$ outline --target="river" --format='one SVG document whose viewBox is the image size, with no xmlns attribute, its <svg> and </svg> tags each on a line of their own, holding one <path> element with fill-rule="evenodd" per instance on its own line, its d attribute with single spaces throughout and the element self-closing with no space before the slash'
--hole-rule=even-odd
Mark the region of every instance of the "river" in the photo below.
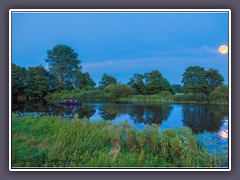
<svg viewBox="0 0 240 180">
<path fill-rule="evenodd" d="M 36 112 L 51 115 L 63 116 L 67 118 L 73 118 L 76 113 L 78 114 L 79 118 L 85 117 L 90 119 L 90 121 L 97 121 L 103 119 L 110 121 L 116 124 L 126 121 L 130 124 L 138 129 L 142 129 L 146 126 L 151 126 L 153 123 L 158 125 L 161 132 L 165 129 L 180 127 L 189 127 L 202 144 L 211 152 L 220 151 L 228 154 L 228 133 L 229 129 L 228 122 L 228 106 L 224 105 L 189 104 L 169 104 L 165 103 L 159 104 L 132 104 L 126 103 L 92 102 L 87 102 L 80 105 L 57 105 L 49 104 L 44 101 L 39 101 L 37 102 L 14 102 L 12 105 L 12 111 L 16 113 L 31 112 Z"/>
</svg>

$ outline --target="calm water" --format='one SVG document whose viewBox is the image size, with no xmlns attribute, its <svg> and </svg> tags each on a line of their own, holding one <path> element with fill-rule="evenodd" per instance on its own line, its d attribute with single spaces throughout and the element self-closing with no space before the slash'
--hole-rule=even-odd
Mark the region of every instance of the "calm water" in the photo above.
<svg viewBox="0 0 240 180">
<path fill-rule="evenodd" d="M 14 102 L 12 106 L 13 112 L 43 112 L 50 115 L 57 115 L 72 118 L 76 112 L 80 118 L 86 117 L 90 119 L 90 121 L 96 121 L 102 119 L 108 120 L 118 124 L 122 121 L 126 121 L 138 129 L 143 129 L 146 125 L 150 125 L 153 123 L 158 125 L 160 130 L 171 128 L 188 126 L 199 139 L 203 145 L 207 147 L 209 151 L 213 151 L 221 149 L 228 153 L 228 106 L 220 105 L 210 105 L 188 104 L 157 104 L 150 105 L 142 104 L 142 105 L 118 103 L 84 103 L 80 106 L 74 105 L 67 106 L 63 105 L 50 105 L 43 101 L 39 101 L 37 102 Z"/>
</svg>

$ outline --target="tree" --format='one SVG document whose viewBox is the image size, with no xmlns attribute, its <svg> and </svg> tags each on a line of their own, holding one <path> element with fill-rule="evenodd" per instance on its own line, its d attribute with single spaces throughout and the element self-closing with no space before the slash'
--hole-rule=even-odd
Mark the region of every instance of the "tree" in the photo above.
<svg viewBox="0 0 240 180">
<path fill-rule="evenodd" d="M 139 74 L 137 73 L 133 75 L 134 76 L 129 79 L 130 80 L 127 84 L 133 88 L 134 90 L 135 88 L 136 94 L 144 94 L 146 90 L 145 91 L 144 76 L 143 74 Z"/>
<path fill-rule="evenodd" d="M 28 69 L 27 78 L 27 82 L 26 95 L 29 97 L 34 97 L 40 99 L 41 99 L 47 94 L 49 90 L 50 80 L 48 74 L 48 73 L 44 67 L 42 66 L 37 66 L 35 67 L 29 67 Z"/>
<path fill-rule="evenodd" d="M 209 70 L 205 72 L 205 74 L 207 82 L 207 93 L 209 94 L 211 92 L 217 87 L 223 84 L 224 79 L 222 75 L 216 70 L 212 69 L 209 69 Z"/>
<path fill-rule="evenodd" d="M 179 84 L 173 84 L 172 86 L 174 93 L 182 93 L 183 91 L 183 87 Z"/>
<path fill-rule="evenodd" d="M 76 78 L 75 86 L 78 88 L 82 88 L 89 87 L 93 88 L 96 84 L 90 76 L 88 72 L 84 73 L 81 72 L 81 71 L 77 71 L 75 72 Z"/>
<path fill-rule="evenodd" d="M 193 66 L 195 67 L 188 67 L 185 71 L 183 75 L 182 84 L 183 82 L 183 89 L 184 93 L 195 93 L 193 94 L 202 93 L 206 93 L 207 86 L 206 73 L 203 67 L 197 66 Z"/>
<path fill-rule="evenodd" d="M 11 77 L 12 82 L 11 80 L 12 88 L 12 93 L 13 97 L 23 96 L 25 92 L 26 84 L 27 72 L 26 68 L 15 65 L 17 64 L 12 64 L 12 73 L 11 75 L 12 79 Z"/>
<path fill-rule="evenodd" d="M 74 86 L 75 77 L 74 76 L 76 71 L 81 69 L 81 66 L 79 66 L 80 62 L 80 60 L 78 60 L 78 55 L 70 46 L 59 44 L 61 45 L 57 45 L 51 50 L 47 51 L 47 57 L 46 61 L 48 64 L 49 68 L 48 68 L 50 73 L 56 77 L 58 84 L 58 89 L 72 89 Z"/>
<path fill-rule="evenodd" d="M 205 100 L 213 90 L 214 91 L 215 88 L 222 84 L 224 80 L 222 76 L 218 71 L 213 69 L 209 69 L 208 71 L 205 71 L 203 67 L 197 66 L 193 66 L 195 67 L 188 67 L 183 75 L 183 81 L 182 79 L 184 93 L 194 93 L 197 98 L 198 95 L 198 99 L 201 101 L 205 96 Z"/>
<path fill-rule="evenodd" d="M 104 88 L 109 85 L 112 84 L 117 84 L 117 81 L 115 77 L 110 76 L 105 73 L 105 75 L 104 73 L 100 81 L 99 82 L 99 86 L 100 88 Z"/>
<path fill-rule="evenodd" d="M 172 93 L 173 93 L 173 89 L 170 84 L 168 80 L 162 76 L 162 75 L 159 71 L 155 70 L 150 73 L 145 73 L 145 80 L 147 92 L 146 93 L 151 95 L 152 94 L 156 94 L 161 92 L 162 91 L 168 91 Z"/>
</svg>

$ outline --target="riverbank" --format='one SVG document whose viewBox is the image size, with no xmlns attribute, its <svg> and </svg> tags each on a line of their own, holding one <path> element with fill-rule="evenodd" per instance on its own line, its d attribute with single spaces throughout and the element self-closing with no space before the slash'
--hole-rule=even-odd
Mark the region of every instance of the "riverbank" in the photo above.
<svg viewBox="0 0 240 180">
<path fill-rule="evenodd" d="M 209 154 L 207 150 L 200 145 L 189 128 L 174 129 L 170 129 L 159 132 L 158 125 L 152 125 L 151 128 L 146 128 L 143 130 L 137 130 L 126 123 L 117 125 L 104 121 L 90 123 L 88 119 L 78 119 L 77 115 L 73 120 L 65 119 L 61 117 L 49 117 L 51 116 L 33 118 L 27 117 L 18 117 L 14 115 L 12 117 L 12 166 L 15 167 L 218 167 L 226 161 L 226 158 L 216 154 Z"/>
<path fill-rule="evenodd" d="M 164 91 L 158 94 L 150 95 L 134 95 L 134 94 L 126 96 L 117 96 L 111 93 L 108 93 L 100 89 L 90 90 L 84 91 L 86 90 L 75 89 L 77 90 L 64 90 L 60 92 L 56 92 L 51 94 L 48 94 L 45 98 L 45 100 L 52 103 L 56 103 L 57 101 L 62 100 L 72 99 L 81 101 L 85 102 L 90 101 L 106 101 L 117 102 L 140 103 L 167 103 L 198 104 L 217 104 L 228 105 L 228 94 L 213 94 L 215 93 L 210 94 L 209 99 L 207 96 L 200 94 L 193 94 L 189 93 L 189 94 L 178 93 L 174 94 L 174 95 L 167 91 Z"/>
</svg>

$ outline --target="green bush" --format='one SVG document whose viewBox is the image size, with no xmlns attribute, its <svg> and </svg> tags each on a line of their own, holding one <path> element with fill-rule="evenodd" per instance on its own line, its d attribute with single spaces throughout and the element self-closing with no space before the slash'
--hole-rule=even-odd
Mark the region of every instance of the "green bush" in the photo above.
<svg viewBox="0 0 240 180">
<path fill-rule="evenodd" d="M 187 101 L 195 101 L 195 94 L 191 93 L 187 93 L 189 94 L 184 94 L 184 100 Z"/>
<path fill-rule="evenodd" d="M 96 90 L 94 90 L 86 91 L 80 94 L 80 97 L 79 95 L 78 99 L 83 100 L 92 100 L 96 99 L 96 100 L 100 99 L 102 100 L 115 98 L 111 95 L 112 94 L 106 93 L 102 90 L 100 89 Z"/>
<path fill-rule="evenodd" d="M 76 99 L 81 101 L 96 100 L 113 100 L 125 102 L 127 101 L 136 103 L 137 102 L 149 103 L 168 102 L 179 102 L 191 103 L 198 102 L 224 104 L 228 104 L 228 87 L 223 85 L 219 86 L 212 92 L 207 96 L 206 94 L 200 93 L 195 94 L 191 93 L 184 94 L 180 93 L 173 95 L 168 91 L 161 91 L 160 93 L 151 95 L 134 95 L 134 90 L 129 86 L 122 84 L 112 84 L 102 89 L 92 89 L 91 87 L 87 87 L 83 89 L 78 88 L 73 90 L 64 90 L 60 92 L 56 92 L 45 96 L 45 100 L 50 101 L 54 101 L 70 99 Z"/>
<path fill-rule="evenodd" d="M 198 93 L 194 95 L 194 100 L 197 102 L 208 102 L 208 98 L 206 94 L 200 93 Z"/>
<path fill-rule="evenodd" d="M 163 96 L 171 96 L 173 94 L 171 92 L 167 91 L 160 91 L 162 92 L 158 93 L 158 95 Z"/>
<path fill-rule="evenodd" d="M 111 94 L 115 97 L 128 97 L 128 96 L 133 94 L 134 90 L 129 86 L 124 84 L 111 84 L 104 88 L 104 92 L 107 93 Z"/>
<path fill-rule="evenodd" d="M 179 102 L 184 102 L 185 100 L 185 95 L 181 94 L 176 94 L 173 96 L 173 100 Z"/>
<path fill-rule="evenodd" d="M 214 91 L 209 94 L 209 101 L 212 103 L 228 103 L 229 96 L 228 95 L 228 87 L 224 85 L 221 85 L 217 87 L 217 89 L 216 87 Z"/>
</svg>

